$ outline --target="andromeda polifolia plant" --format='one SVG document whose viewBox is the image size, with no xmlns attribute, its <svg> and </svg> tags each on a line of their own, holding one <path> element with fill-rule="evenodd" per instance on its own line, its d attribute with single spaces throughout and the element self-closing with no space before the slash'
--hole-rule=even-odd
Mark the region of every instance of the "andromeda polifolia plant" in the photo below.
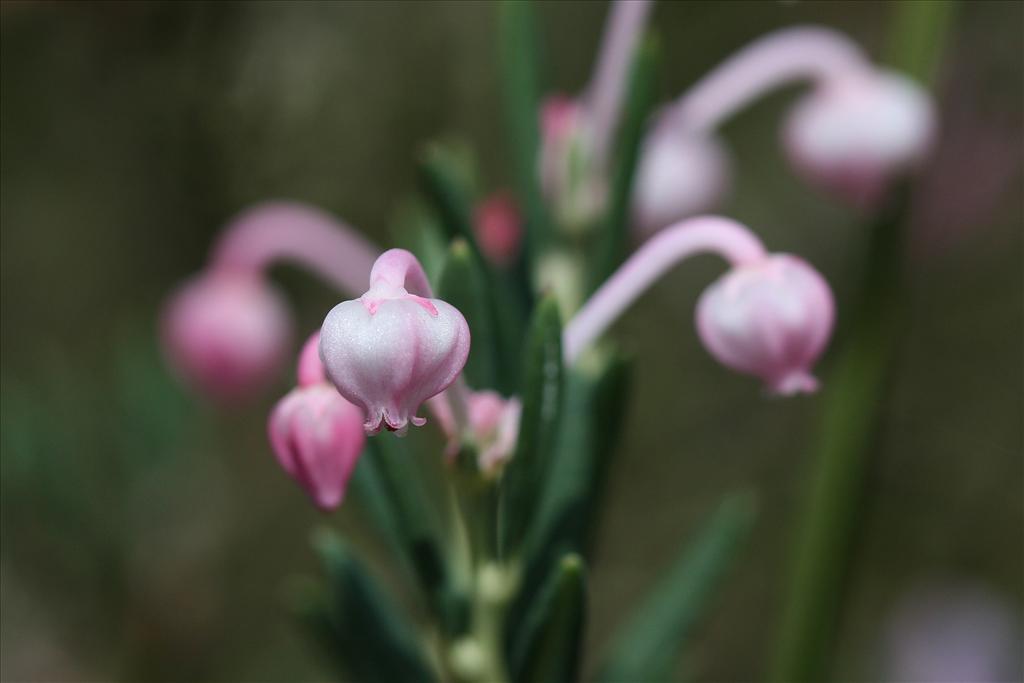
<svg viewBox="0 0 1024 683">
<path fill-rule="evenodd" d="M 606 334 L 618 318 L 663 275 L 696 253 L 715 254 L 726 269 L 701 295 L 695 313 L 695 332 L 711 357 L 729 369 L 757 378 L 772 397 L 814 393 L 820 385 L 813 371 L 831 336 L 836 315 L 830 286 L 815 268 L 797 255 L 768 251 L 752 229 L 727 217 L 691 214 L 711 208 L 729 184 L 729 160 L 717 126 L 757 96 L 796 79 L 812 84 L 781 129 L 795 172 L 863 208 L 878 205 L 893 182 L 923 158 L 936 128 L 930 97 L 909 78 L 877 68 L 848 38 L 827 29 L 803 26 L 767 35 L 728 59 L 676 100 L 655 108 L 658 44 L 646 28 L 653 4 L 637 0 L 613 2 L 593 77 L 580 96 L 542 95 L 537 60 L 539 39 L 528 2 L 506 2 L 498 7 L 499 60 L 509 138 L 514 152 L 513 189 L 481 193 L 470 153 L 458 145 L 434 143 L 418 159 L 422 196 L 401 220 L 400 247 L 381 251 L 344 223 L 317 209 L 284 201 L 257 205 L 228 223 L 206 270 L 173 293 L 163 313 L 162 334 L 168 361 L 184 382 L 222 401 L 245 399 L 279 377 L 293 338 L 291 316 L 267 275 L 268 266 L 284 261 L 309 270 L 337 289 L 343 298 L 312 330 L 298 358 L 297 385 L 278 402 L 267 422 L 270 447 L 282 468 L 324 513 L 351 504 L 363 507 L 422 603 L 416 620 L 384 590 L 351 543 L 327 528 L 316 531 L 313 545 L 323 560 L 324 578 L 295 580 L 290 601 L 347 679 L 361 681 L 571 681 L 580 676 L 593 540 L 628 395 L 629 364 Z M 595 670 L 598 681 L 665 680 L 755 519 L 752 493 L 726 495 L 647 599 L 626 619 Z M 431 431 L 445 444 L 425 463 L 415 455 Z M 439 468 L 444 491 L 426 482 L 424 469 Z"/>
</svg>

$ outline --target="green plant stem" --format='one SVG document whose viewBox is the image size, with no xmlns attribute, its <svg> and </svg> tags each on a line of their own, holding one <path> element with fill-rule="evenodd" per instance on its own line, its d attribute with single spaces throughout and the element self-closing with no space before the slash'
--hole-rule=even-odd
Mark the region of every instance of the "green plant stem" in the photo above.
<svg viewBox="0 0 1024 683">
<path fill-rule="evenodd" d="M 892 191 L 889 202 L 880 213 L 871 230 L 862 292 L 853 315 L 853 332 L 841 354 L 826 391 L 815 468 L 793 555 L 785 609 L 769 679 L 778 683 L 827 680 L 845 595 L 848 572 L 861 529 L 860 507 L 864 499 L 871 456 L 880 434 L 893 361 L 901 336 L 905 294 L 904 247 L 909 188 L 906 183 Z M 891 65 L 927 83 L 934 77 L 953 11 L 953 2 L 934 0 L 894 4 L 895 17 L 889 57 Z"/>
<path fill-rule="evenodd" d="M 871 452 L 876 443 L 882 409 L 888 389 L 889 370 L 899 333 L 903 294 L 901 266 L 903 254 L 901 231 L 907 192 L 899 190 L 871 229 L 862 297 L 855 311 L 853 332 L 827 385 L 815 467 L 794 553 L 786 605 L 771 679 L 780 683 L 825 680 L 843 599 L 848 567 L 859 530 L 860 511 Z"/>
</svg>

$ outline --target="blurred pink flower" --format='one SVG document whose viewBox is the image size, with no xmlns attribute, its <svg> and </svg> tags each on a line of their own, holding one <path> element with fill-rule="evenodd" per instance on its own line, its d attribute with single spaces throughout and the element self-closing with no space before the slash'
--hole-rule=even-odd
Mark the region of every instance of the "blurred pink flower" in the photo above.
<svg viewBox="0 0 1024 683">
<path fill-rule="evenodd" d="M 321 330 L 320 352 L 329 378 L 343 395 L 365 411 L 365 430 L 374 434 L 383 427 L 404 434 L 409 422 L 420 427 L 426 420 L 414 414 L 424 401 L 446 389 L 458 376 L 467 361 L 470 345 L 470 331 L 462 314 L 446 302 L 434 298 L 421 265 L 409 251 L 393 249 L 381 255 L 374 264 L 370 277 L 370 289 L 358 299 L 340 303 L 328 313 Z"/>
<path fill-rule="evenodd" d="M 974 585 L 957 583 L 941 583 L 917 587 L 899 601 L 889 616 L 883 639 L 882 680 L 891 682 L 938 683 L 962 682 L 977 683 L 1002 683 L 1021 680 L 1024 670 L 1024 647 L 1022 643 L 1019 610 L 990 592 Z"/>
<path fill-rule="evenodd" d="M 930 97 L 923 88 L 910 79 L 893 72 L 874 71 L 853 73 L 821 84 L 796 105 L 790 113 L 784 128 L 785 147 L 793 165 L 808 181 L 835 193 L 848 202 L 861 206 L 872 206 L 880 199 L 885 189 L 897 175 L 910 169 L 923 160 L 935 135 L 936 117 Z"/>
<path fill-rule="evenodd" d="M 506 192 L 500 192 L 491 195 L 476 206 L 474 216 L 474 227 L 476 238 L 483 253 L 493 264 L 503 268 L 511 265 L 519 255 L 523 231 L 521 214 L 511 194 Z"/>
<path fill-rule="evenodd" d="M 224 269 L 195 276 L 174 291 L 165 305 L 161 323 L 162 341 L 168 360 L 184 381 L 199 390 L 222 400 L 237 400 L 265 387 L 275 376 L 285 358 L 291 339 L 291 318 L 283 297 L 259 275 L 251 272 Z"/>
</svg>

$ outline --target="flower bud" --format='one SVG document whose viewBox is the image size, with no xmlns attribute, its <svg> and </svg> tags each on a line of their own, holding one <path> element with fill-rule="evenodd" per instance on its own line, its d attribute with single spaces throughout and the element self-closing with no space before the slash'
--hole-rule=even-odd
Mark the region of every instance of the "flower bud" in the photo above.
<svg viewBox="0 0 1024 683">
<path fill-rule="evenodd" d="M 718 361 L 735 370 L 760 377 L 773 393 L 786 395 L 817 390 L 817 381 L 809 372 L 822 352 L 830 335 L 834 319 L 834 304 L 831 290 L 822 276 L 803 260 L 787 254 L 775 254 L 753 262 L 735 267 L 705 290 L 698 303 L 696 318 L 698 333 L 705 347 Z"/>
<path fill-rule="evenodd" d="M 643 145 L 637 175 L 636 187 L 633 197 L 633 213 L 637 228 L 645 234 L 650 234 L 677 221 L 708 209 L 714 205 L 724 192 L 728 184 L 729 159 L 721 142 L 716 138 L 703 135 L 681 133 L 660 125 L 648 136 Z"/>
<path fill-rule="evenodd" d="M 516 259 L 520 251 L 522 236 L 522 219 L 519 210 L 512 197 L 507 193 L 502 192 L 491 195 L 476 206 L 474 217 L 474 231 L 481 250 L 492 263 L 503 268 L 510 266 Z"/>
<path fill-rule="evenodd" d="M 275 455 L 285 471 L 303 487 L 316 505 L 323 510 L 335 509 L 344 498 L 348 483 L 365 443 L 362 414 L 358 408 L 344 399 L 335 388 L 326 383 L 295 387 L 276 405 L 269 420 L 268 433 Z"/>
<path fill-rule="evenodd" d="M 505 399 L 496 392 L 488 390 L 469 392 L 467 398 L 467 417 L 478 456 L 478 463 L 482 472 L 493 472 L 513 455 L 517 443 L 521 412 L 521 402 L 515 397 Z M 458 452 L 461 442 L 448 402 L 440 397 L 431 400 L 431 408 L 449 441 L 445 454 L 453 458 Z"/>
<path fill-rule="evenodd" d="M 328 313 L 321 330 L 320 353 L 329 378 L 345 398 L 363 408 L 366 416 L 365 427 L 368 433 L 376 433 L 383 427 L 404 434 L 409 422 L 420 427 L 426 420 L 415 415 L 420 404 L 449 387 L 464 367 L 470 349 L 470 331 L 462 314 L 447 302 L 412 294 L 405 288 L 403 280 L 383 271 L 397 260 L 416 271 L 423 282 L 422 270 L 411 254 L 402 250 L 390 250 L 379 258 L 371 275 L 371 287 L 360 299 L 340 303 Z"/>
<path fill-rule="evenodd" d="M 291 339 L 291 318 L 282 296 L 257 274 L 247 271 L 219 270 L 199 275 L 180 286 L 166 303 L 162 319 L 162 340 L 168 360 L 187 383 L 220 399 L 239 399 L 269 383 L 280 368 Z"/>
<path fill-rule="evenodd" d="M 538 161 L 541 187 L 547 199 L 552 205 L 558 224 L 571 231 L 583 231 L 599 217 L 605 203 L 607 192 L 606 184 L 593 169 L 594 153 L 586 111 L 578 101 L 565 96 L 554 96 L 546 99 L 541 108 L 541 147 Z"/>
<path fill-rule="evenodd" d="M 795 168 L 812 183 L 822 187 L 857 205 L 870 205 L 878 201 L 887 184 L 895 175 L 908 170 L 923 159 L 934 137 L 936 120 L 933 103 L 927 92 L 912 80 L 896 72 L 853 73 L 844 78 L 827 81 L 799 102 L 790 113 L 784 128 L 785 148 Z"/>
</svg>

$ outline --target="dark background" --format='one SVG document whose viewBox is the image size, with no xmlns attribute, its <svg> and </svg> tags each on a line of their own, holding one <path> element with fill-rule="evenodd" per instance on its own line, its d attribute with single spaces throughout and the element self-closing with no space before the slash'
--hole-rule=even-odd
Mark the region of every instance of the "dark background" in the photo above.
<svg viewBox="0 0 1024 683">
<path fill-rule="evenodd" d="M 328 208 L 385 246 L 396 207 L 415 190 L 413 158 L 424 141 L 456 132 L 475 145 L 489 189 L 508 184 L 495 65 L 495 6 L 485 3 L 3 3 L 1 48 L 2 363 L 2 678 L 9 680 L 310 680 L 329 672 L 281 605 L 284 577 L 315 568 L 307 540 L 311 526 L 328 521 L 362 539 L 385 572 L 388 558 L 349 508 L 324 519 L 280 472 L 263 437 L 266 412 L 291 380 L 245 407 L 225 412 L 187 395 L 167 376 L 154 341 L 161 300 L 174 284 L 200 268 L 216 231 L 234 212 L 259 199 L 292 197 Z M 960 2 L 937 83 L 944 128 L 939 151 L 925 170 L 912 234 L 911 303 L 882 441 L 875 456 L 839 656 L 840 678 L 863 679 L 877 670 L 880 634 L 895 603 L 922 582 L 977 586 L 1019 615 L 1023 599 L 1022 342 L 1022 3 Z M 766 400 L 756 383 L 718 367 L 700 347 L 691 322 L 696 297 L 722 268 L 714 259 L 699 259 L 665 277 L 618 325 L 614 335 L 634 357 L 634 389 L 592 575 L 588 662 L 721 495 L 743 485 L 759 491 L 761 515 L 749 546 L 686 665 L 702 680 L 757 679 L 763 671 L 782 603 L 786 560 L 820 399 Z M 827 276 L 839 296 L 839 340 L 866 232 L 859 215 L 800 183 L 787 168 L 777 139 L 781 118 L 800 87 L 777 91 L 730 121 L 722 131 L 735 157 L 734 189 L 720 210 L 752 225 L 772 248 L 803 254 Z M 672 98 L 723 57 L 772 28 L 813 21 L 841 29 L 882 60 L 894 6 L 869 2 L 661 3 L 653 14 L 665 51 L 662 94 Z M 587 81 L 605 12 L 603 3 L 562 3 L 540 6 L 550 87 L 574 93 Z M 338 296 L 305 274 L 284 267 L 273 273 L 295 304 L 302 330 L 314 328 Z M 438 438 L 424 432 L 413 441 L 431 446 Z M 826 381 L 833 354 L 819 368 Z"/>
</svg>

